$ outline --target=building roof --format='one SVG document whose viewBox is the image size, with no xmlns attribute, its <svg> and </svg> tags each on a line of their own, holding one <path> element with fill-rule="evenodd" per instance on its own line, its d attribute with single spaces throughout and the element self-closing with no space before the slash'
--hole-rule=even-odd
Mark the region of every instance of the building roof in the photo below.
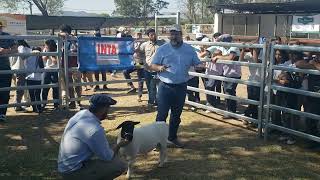
<svg viewBox="0 0 320 180">
<path fill-rule="evenodd" d="M 217 12 L 221 12 L 226 9 L 233 10 L 240 13 L 244 13 L 263 14 L 303 14 L 320 13 L 320 1 L 318 0 L 314 1 L 308 0 L 310 1 L 300 1 L 281 3 L 252 3 L 230 4 L 218 4 L 210 6 L 208 7 Z"/>
<path fill-rule="evenodd" d="M 106 17 L 87 17 L 65 16 L 42 16 L 32 15 L 28 15 L 27 14 L 26 19 L 27 30 L 35 30 L 54 29 L 58 29 L 62 24 L 66 24 L 70 25 L 73 29 L 82 30 L 91 30 L 97 28 L 110 27 L 122 25 L 123 26 L 127 25 L 131 25 L 135 23 L 144 20 L 139 18 L 116 17 L 104 18 Z M 155 18 L 151 18 L 149 19 L 153 19 Z"/>
</svg>

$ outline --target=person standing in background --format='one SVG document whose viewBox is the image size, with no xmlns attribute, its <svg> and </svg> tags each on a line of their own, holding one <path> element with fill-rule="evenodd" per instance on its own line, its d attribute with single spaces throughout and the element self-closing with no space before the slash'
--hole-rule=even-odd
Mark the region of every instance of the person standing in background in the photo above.
<svg viewBox="0 0 320 180">
<path fill-rule="evenodd" d="M 17 60 L 15 62 L 12 67 L 12 69 L 17 70 L 25 70 L 25 67 L 26 61 L 28 57 L 26 56 L 18 56 Z M 18 49 L 18 53 L 31 53 L 32 50 L 29 45 L 25 40 L 18 40 L 17 43 Z M 16 73 L 16 82 L 18 87 L 24 87 L 26 84 L 26 73 Z M 22 101 L 22 99 L 25 94 L 25 90 L 18 90 L 20 89 L 16 90 L 16 103 L 21 103 Z M 15 109 L 16 112 L 26 111 L 26 109 L 21 106 L 17 106 Z M 25 99 L 27 99 L 26 97 Z"/>
<path fill-rule="evenodd" d="M 42 57 L 45 62 L 46 62 L 45 69 L 57 69 L 58 67 L 58 58 L 55 56 L 44 56 Z M 57 84 L 58 82 L 58 72 L 45 72 L 44 75 L 44 84 Z M 45 44 L 44 52 L 57 52 L 57 46 L 55 41 L 53 40 L 47 40 L 46 39 Z M 59 88 L 57 87 L 52 87 L 53 98 L 54 100 L 58 100 L 59 98 Z M 46 101 L 48 98 L 48 96 L 49 88 L 43 88 L 42 91 L 42 100 Z M 58 110 L 59 108 L 59 103 L 55 102 L 54 105 L 54 110 Z M 43 108 L 45 108 L 46 105 L 45 104 Z"/>
<path fill-rule="evenodd" d="M 148 41 L 142 44 L 140 49 L 145 55 L 146 56 L 144 65 L 145 67 L 145 78 L 147 86 L 148 92 L 148 107 L 152 107 L 157 105 L 157 85 L 159 81 L 157 77 L 157 73 L 151 69 L 150 68 L 153 57 L 159 47 L 164 44 L 164 42 L 159 40 L 157 40 L 157 37 L 154 29 L 148 29 L 146 33 L 148 35 L 149 39 Z"/>
<path fill-rule="evenodd" d="M 94 73 L 95 77 L 95 79 L 98 83 L 100 80 L 100 78 L 99 77 L 101 73 L 102 81 L 106 81 L 107 80 L 106 75 L 106 71 L 100 70 L 102 71 L 97 71 Z M 100 31 L 100 29 L 98 28 L 96 28 L 94 34 L 94 36 L 99 38 L 102 37 Z M 94 92 L 99 91 L 97 90 L 101 90 L 100 89 L 99 85 L 96 85 L 94 89 Z M 102 90 L 108 90 L 106 83 L 105 85 L 104 83 Z"/>
<path fill-rule="evenodd" d="M 17 52 L 17 48 L 14 42 L 14 40 L 10 39 L 0 39 L 0 55 L 8 55 Z M 0 88 L 12 87 L 11 86 L 12 74 L 1 74 L 0 77 Z M 9 57 L 7 56 L 3 56 L 1 57 L 0 58 L 0 70 L 11 70 L 10 66 Z M 0 91 L 0 105 L 3 105 L 8 104 L 10 96 L 10 91 L 8 90 L 4 90 L 6 91 Z M 0 108 L 0 122 L 5 122 L 6 118 L 7 107 L 3 108 Z M 0 21 L 0 35 L 4 36 L 9 35 L 11 35 L 7 33 L 3 31 L 4 24 Z"/>
</svg>

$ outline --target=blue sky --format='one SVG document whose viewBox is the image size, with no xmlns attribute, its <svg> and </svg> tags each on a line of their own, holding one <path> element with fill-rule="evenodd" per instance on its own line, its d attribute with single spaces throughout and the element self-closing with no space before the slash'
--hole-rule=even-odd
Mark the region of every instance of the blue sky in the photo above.
<svg viewBox="0 0 320 180">
<path fill-rule="evenodd" d="M 85 11 L 95 13 L 102 13 L 106 11 L 110 14 L 111 13 L 115 10 L 114 0 L 67 0 L 65 3 L 64 10 L 79 11 Z M 174 12 L 178 11 L 177 2 L 176 0 L 165 0 L 170 3 L 168 9 L 163 11 L 167 12 Z"/>
<path fill-rule="evenodd" d="M 106 13 L 111 14 L 115 9 L 114 0 L 66 0 L 63 9 L 63 11 L 84 11 L 92 13 Z M 177 12 L 178 10 L 177 0 L 165 0 L 170 3 L 168 7 L 169 8 L 162 11 L 163 12 Z M 21 10 L 18 12 L 13 12 L 15 13 L 28 14 L 29 10 L 27 9 L 23 9 L 25 10 Z M 34 5 L 33 9 L 34 13 L 40 13 Z M 4 9 L 0 8 L 0 12 L 6 12 Z"/>
</svg>

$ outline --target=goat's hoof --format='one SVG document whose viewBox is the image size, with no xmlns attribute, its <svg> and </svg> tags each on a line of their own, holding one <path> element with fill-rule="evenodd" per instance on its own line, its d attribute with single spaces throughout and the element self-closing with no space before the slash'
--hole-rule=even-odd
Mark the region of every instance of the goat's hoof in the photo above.
<svg viewBox="0 0 320 180">
<path fill-rule="evenodd" d="M 165 167 L 164 166 L 164 163 L 159 163 L 158 167 L 161 168 Z"/>
</svg>

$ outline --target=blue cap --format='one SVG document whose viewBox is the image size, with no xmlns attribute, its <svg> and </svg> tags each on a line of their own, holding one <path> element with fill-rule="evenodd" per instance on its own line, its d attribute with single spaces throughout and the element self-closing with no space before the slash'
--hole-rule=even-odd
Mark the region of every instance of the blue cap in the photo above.
<svg viewBox="0 0 320 180">
<path fill-rule="evenodd" d="M 96 94 L 92 96 L 89 101 L 90 102 L 90 106 L 98 107 L 105 106 L 115 105 L 118 102 L 107 95 L 105 94 Z"/>
</svg>

